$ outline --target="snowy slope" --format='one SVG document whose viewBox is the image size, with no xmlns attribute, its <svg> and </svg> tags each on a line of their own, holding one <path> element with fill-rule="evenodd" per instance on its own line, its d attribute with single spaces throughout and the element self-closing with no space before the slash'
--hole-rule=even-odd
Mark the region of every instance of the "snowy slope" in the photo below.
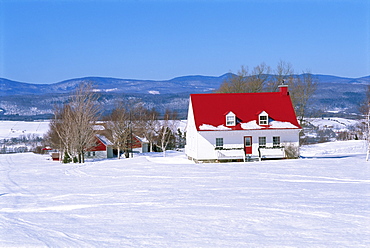
<svg viewBox="0 0 370 248">
<path fill-rule="evenodd" d="M 329 117 L 331 118 L 326 117 L 324 118 L 307 118 L 308 122 L 316 127 L 321 128 L 330 128 L 334 130 L 335 131 L 347 131 L 352 127 L 357 125 L 362 121 L 360 120 L 352 120 L 343 118 Z"/>
<path fill-rule="evenodd" d="M 33 134 L 34 134 L 41 137 L 48 131 L 49 127 L 49 121 L 35 121 L 31 122 L 19 121 L 0 121 L 0 140 L 3 139 L 17 138 L 22 135 Z"/>
<path fill-rule="evenodd" d="M 0 155 L 0 247 L 214 247 L 370 247 L 370 197 L 370 163 L 365 163 L 364 142 L 358 141 L 329 143 L 304 147 L 302 151 L 303 159 L 241 163 L 211 164 L 194 164 L 179 152 L 168 152 L 168 157 L 164 158 L 159 154 L 146 154 L 131 159 L 117 160 L 91 161 L 85 164 L 62 164 L 48 160 L 47 156 L 28 154 Z"/>
<path fill-rule="evenodd" d="M 43 137 L 44 133 L 45 135 L 49 129 L 49 121 L 34 121 L 30 122 L 20 121 L 0 121 L 0 140 L 5 139 L 13 138 L 17 138 L 22 135 L 33 134 L 37 135 L 38 136 Z M 179 120 L 177 125 L 179 129 L 183 132 L 186 126 L 187 121 L 185 120 L 181 120 L 180 122 Z"/>
</svg>

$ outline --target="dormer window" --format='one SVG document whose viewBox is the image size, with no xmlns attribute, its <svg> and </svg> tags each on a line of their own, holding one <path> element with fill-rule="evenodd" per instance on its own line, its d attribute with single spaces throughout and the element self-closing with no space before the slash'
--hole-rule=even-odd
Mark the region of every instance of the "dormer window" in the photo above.
<svg viewBox="0 0 370 248">
<path fill-rule="evenodd" d="M 259 125 L 268 125 L 268 115 L 264 110 L 263 112 L 259 114 Z"/>
<path fill-rule="evenodd" d="M 226 116 L 226 126 L 235 126 L 236 124 L 236 116 L 233 112 L 229 112 Z"/>
</svg>

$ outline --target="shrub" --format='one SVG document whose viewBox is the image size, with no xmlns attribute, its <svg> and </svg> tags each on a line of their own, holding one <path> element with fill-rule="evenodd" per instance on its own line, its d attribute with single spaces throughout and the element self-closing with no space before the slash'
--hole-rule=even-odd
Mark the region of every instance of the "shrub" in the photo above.
<svg viewBox="0 0 370 248">
<path fill-rule="evenodd" d="M 285 157 L 289 159 L 297 159 L 299 156 L 299 147 L 291 143 L 288 143 L 284 145 L 284 147 Z"/>
<path fill-rule="evenodd" d="M 62 162 L 64 163 L 68 163 L 72 162 L 72 160 L 68 153 L 66 152 L 65 151 Z"/>
</svg>

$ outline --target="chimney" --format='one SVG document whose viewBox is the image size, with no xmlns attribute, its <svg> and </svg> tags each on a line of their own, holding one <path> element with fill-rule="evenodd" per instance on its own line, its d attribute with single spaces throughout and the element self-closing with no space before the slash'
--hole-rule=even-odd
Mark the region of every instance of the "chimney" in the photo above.
<svg viewBox="0 0 370 248">
<path fill-rule="evenodd" d="M 289 85 L 279 85 L 278 88 L 279 86 L 279 90 L 282 96 L 287 96 L 289 95 L 288 86 Z"/>
</svg>

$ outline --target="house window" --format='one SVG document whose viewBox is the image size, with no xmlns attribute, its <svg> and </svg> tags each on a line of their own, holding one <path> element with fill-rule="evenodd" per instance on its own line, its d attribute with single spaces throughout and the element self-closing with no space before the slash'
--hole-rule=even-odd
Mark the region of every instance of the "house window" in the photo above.
<svg viewBox="0 0 370 248">
<path fill-rule="evenodd" d="M 268 117 L 264 115 L 262 116 L 260 116 L 259 120 L 259 124 L 262 125 L 267 125 L 268 123 L 267 117 L 268 119 Z"/>
<path fill-rule="evenodd" d="M 216 138 L 216 147 L 223 147 L 223 138 Z"/>
<path fill-rule="evenodd" d="M 226 119 L 227 117 L 226 124 L 228 126 L 234 126 L 235 124 L 235 117 L 233 116 L 227 116 Z"/>
<path fill-rule="evenodd" d="M 279 136 L 275 136 L 274 138 L 273 136 L 273 147 L 280 147 L 280 137 Z"/>
<path fill-rule="evenodd" d="M 229 112 L 226 116 L 226 126 L 235 126 L 236 124 L 236 117 L 234 113 L 233 112 Z"/>
<path fill-rule="evenodd" d="M 268 115 L 264 110 L 263 112 L 259 114 L 259 125 L 268 125 Z"/>
<path fill-rule="evenodd" d="M 266 147 L 266 137 L 259 137 L 259 147 L 262 148 Z"/>
</svg>

